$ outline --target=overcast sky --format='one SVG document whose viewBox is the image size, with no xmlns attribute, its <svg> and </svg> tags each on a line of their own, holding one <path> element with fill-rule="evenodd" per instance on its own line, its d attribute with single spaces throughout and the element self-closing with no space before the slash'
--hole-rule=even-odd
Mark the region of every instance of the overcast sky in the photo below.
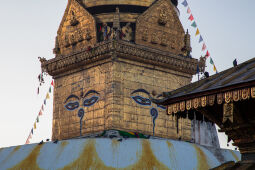
<svg viewBox="0 0 255 170">
<path fill-rule="evenodd" d="M 1 0 L 0 11 L 0 82 L 0 104 L 1 108 L 0 115 L 0 147 L 4 147 L 24 144 L 36 118 L 45 97 L 47 91 L 50 85 L 51 77 L 47 78 L 39 96 L 36 93 L 38 85 L 37 77 L 40 72 L 40 64 L 37 57 L 40 56 L 50 59 L 54 57 L 52 53 L 58 28 L 68 0 L 19 0 L 5 1 Z M 255 36 L 254 30 L 255 20 L 255 14 L 254 10 L 255 0 L 189 0 L 188 2 L 199 28 L 213 59 L 218 71 L 222 71 L 232 66 L 232 62 L 236 57 L 239 63 L 243 62 L 254 57 L 253 53 Z M 51 137 L 52 121 L 52 93 L 51 98 L 47 103 L 44 115 L 40 117 L 40 121 L 31 142 L 38 142 L 44 139 Z M 190 26 L 191 22 L 188 19 L 187 8 L 184 8 L 179 0 L 180 19 L 185 29 L 189 29 L 192 39 L 193 57 L 198 59 L 201 55 L 201 44 L 198 43 L 198 37 L 195 37 L 195 30 Z M 226 138 L 221 135 L 220 138 L 222 147 L 226 147 Z M 207 70 L 213 75 L 213 69 L 207 61 Z"/>
</svg>

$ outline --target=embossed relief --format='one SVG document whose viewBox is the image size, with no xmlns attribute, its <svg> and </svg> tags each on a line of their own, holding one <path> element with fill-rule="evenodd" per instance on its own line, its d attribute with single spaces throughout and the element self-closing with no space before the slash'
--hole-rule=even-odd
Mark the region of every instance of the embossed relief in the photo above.
<svg viewBox="0 0 255 170">
<path fill-rule="evenodd" d="M 135 39 L 136 43 L 161 49 L 162 50 L 166 50 L 172 52 L 176 54 L 183 54 L 182 48 L 184 47 L 184 39 L 185 33 L 180 21 L 172 4 L 167 0 L 159 0 L 146 11 L 137 19 L 136 28 L 136 35 Z"/>
<path fill-rule="evenodd" d="M 89 46 L 93 46 L 96 42 L 96 34 L 95 21 L 92 15 L 91 15 L 81 6 L 75 1 L 77 0 L 70 0 L 68 5 L 58 31 L 58 41 L 60 50 L 60 54 L 65 54 L 63 55 L 85 48 L 86 50 Z"/>
</svg>

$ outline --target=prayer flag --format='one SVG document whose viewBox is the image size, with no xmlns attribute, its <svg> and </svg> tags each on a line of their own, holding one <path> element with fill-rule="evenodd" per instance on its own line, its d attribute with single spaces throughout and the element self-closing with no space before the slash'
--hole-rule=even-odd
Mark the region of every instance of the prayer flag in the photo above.
<svg viewBox="0 0 255 170">
<path fill-rule="evenodd" d="M 39 117 L 37 115 L 37 119 L 36 120 L 38 124 L 39 122 Z"/>
<path fill-rule="evenodd" d="M 47 93 L 46 98 L 46 99 L 50 99 L 49 93 Z"/>
<path fill-rule="evenodd" d="M 191 12 L 191 11 L 190 7 L 188 7 L 187 12 L 189 15 Z"/>
<path fill-rule="evenodd" d="M 186 0 L 184 0 L 182 3 L 183 6 L 186 7 L 188 6 L 188 4 Z"/>
<path fill-rule="evenodd" d="M 44 105 L 46 105 L 46 98 L 44 101 Z"/>
<path fill-rule="evenodd" d="M 54 86 L 54 80 L 52 80 L 51 85 Z"/>
<path fill-rule="evenodd" d="M 214 66 L 213 64 L 213 69 L 216 73 L 217 71 L 215 64 Z"/>
<path fill-rule="evenodd" d="M 189 18 L 187 18 L 191 21 L 195 20 L 194 19 L 193 15 L 191 14 Z"/>
<path fill-rule="evenodd" d="M 40 112 L 41 110 L 44 111 L 44 106 L 42 105 Z"/>
<path fill-rule="evenodd" d="M 32 136 L 30 132 L 28 139 L 32 139 Z"/>
<path fill-rule="evenodd" d="M 38 86 L 37 93 L 38 95 L 39 93 L 39 88 Z"/>
<path fill-rule="evenodd" d="M 211 57 L 210 58 L 210 64 L 214 65 L 214 63 Z"/>
<path fill-rule="evenodd" d="M 202 51 L 206 50 L 207 47 L 206 46 L 204 42 L 203 44 Z"/>
<path fill-rule="evenodd" d="M 204 57 L 208 58 L 210 55 L 209 51 L 207 50 L 206 56 Z"/>
<path fill-rule="evenodd" d="M 200 34 L 199 42 L 200 44 L 203 40 L 203 39 L 201 35 Z"/>
<path fill-rule="evenodd" d="M 36 129 L 36 121 L 34 124 L 34 129 Z"/>
<path fill-rule="evenodd" d="M 51 86 L 49 89 L 49 93 L 51 93 Z"/>
<path fill-rule="evenodd" d="M 40 109 L 39 116 L 42 116 L 42 111 Z"/>
<path fill-rule="evenodd" d="M 199 35 L 200 33 L 199 29 L 197 27 L 197 30 L 195 36 Z"/>
<path fill-rule="evenodd" d="M 194 21 L 191 25 L 192 27 L 196 28 L 197 26 L 196 22 Z"/>
<path fill-rule="evenodd" d="M 31 134 L 33 134 L 33 127 L 31 130 Z"/>
<path fill-rule="evenodd" d="M 27 139 L 25 144 L 29 144 L 30 143 L 29 139 Z"/>
</svg>

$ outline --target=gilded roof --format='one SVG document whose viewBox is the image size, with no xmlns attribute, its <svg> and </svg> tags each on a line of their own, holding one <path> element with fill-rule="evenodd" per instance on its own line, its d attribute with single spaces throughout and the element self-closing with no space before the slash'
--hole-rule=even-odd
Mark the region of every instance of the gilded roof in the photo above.
<svg viewBox="0 0 255 170">
<path fill-rule="evenodd" d="M 235 89 L 245 87 L 251 84 L 254 85 L 255 83 L 255 58 L 253 58 L 235 67 L 226 70 L 209 77 L 183 87 L 173 91 L 164 93 L 165 98 L 164 99 L 155 101 L 155 102 L 164 104 L 168 104 L 176 102 L 178 100 L 185 100 L 189 98 L 195 98 L 193 97 L 203 96 L 204 94 L 209 95 L 216 92 L 223 92 L 227 90 Z"/>
</svg>

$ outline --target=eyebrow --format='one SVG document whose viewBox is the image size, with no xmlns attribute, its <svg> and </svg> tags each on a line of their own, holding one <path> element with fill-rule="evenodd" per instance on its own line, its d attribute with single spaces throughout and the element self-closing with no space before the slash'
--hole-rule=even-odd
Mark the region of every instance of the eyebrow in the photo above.
<svg viewBox="0 0 255 170">
<path fill-rule="evenodd" d="M 134 91 L 130 94 L 132 94 L 140 92 L 147 93 L 145 94 L 150 95 L 150 93 L 144 89 L 138 89 Z"/>
<path fill-rule="evenodd" d="M 90 94 L 92 93 L 99 94 L 97 91 L 93 90 L 89 90 L 84 96 L 83 98 L 84 98 Z"/>
<path fill-rule="evenodd" d="M 66 103 L 69 99 L 74 98 L 78 100 L 79 100 L 79 97 L 75 95 L 70 95 L 65 101 L 64 103 Z"/>
</svg>

